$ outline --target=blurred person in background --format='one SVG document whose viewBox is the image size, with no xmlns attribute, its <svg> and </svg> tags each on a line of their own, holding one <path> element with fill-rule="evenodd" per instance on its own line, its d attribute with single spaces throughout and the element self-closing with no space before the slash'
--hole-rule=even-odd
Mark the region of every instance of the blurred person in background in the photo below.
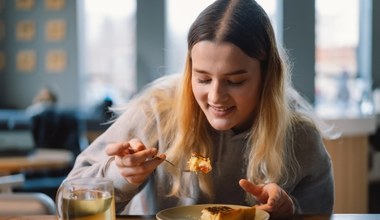
<svg viewBox="0 0 380 220">
<path fill-rule="evenodd" d="M 35 115 L 39 114 L 47 109 L 55 107 L 58 101 L 58 97 L 56 93 L 49 87 L 44 87 L 39 90 L 37 94 L 33 99 L 32 103 L 26 110 L 27 115 L 31 117 Z"/>
</svg>

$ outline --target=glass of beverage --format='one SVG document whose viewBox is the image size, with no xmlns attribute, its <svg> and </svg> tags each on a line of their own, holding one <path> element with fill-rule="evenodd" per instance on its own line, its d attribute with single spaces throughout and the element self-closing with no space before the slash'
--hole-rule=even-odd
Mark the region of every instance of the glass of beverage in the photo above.
<svg viewBox="0 0 380 220">
<path fill-rule="evenodd" d="M 97 177 L 90 177 L 84 178 L 71 179 L 63 182 L 57 192 L 56 199 L 57 213 L 59 220 L 115 220 L 115 210 L 114 193 L 113 182 L 109 179 Z"/>
</svg>

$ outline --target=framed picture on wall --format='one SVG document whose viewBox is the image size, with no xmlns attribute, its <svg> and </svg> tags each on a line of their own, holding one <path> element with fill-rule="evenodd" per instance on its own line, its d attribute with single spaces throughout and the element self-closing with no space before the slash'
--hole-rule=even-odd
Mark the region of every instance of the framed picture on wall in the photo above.
<svg viewBox="0 0 380 220">
<path fill-rule="evenodd" d="M 36 31 L 35 22 L 32 20 L 21 20 L 23 21 L 19 21 L 16 26 L 16 39 L 20 41 L 30 41 L 34 39 Z"/>
<path fill-rule="evenodd" d="M 0 20 L 0 41 L 6 40 L 5 39 L 5 33 L 6 35 L 5 30 L 5 22 L 2 20 Z"/>
<path fill-rule="evenodd" d="M 0 0 L 0 11 L 3 11 L 5 7 L 5 0 Z"/>
<path fill-rule="evenodd" d="M 66 35 L 66 21 L 64 20 L 50 20 L 46 22 L 45 27 L 45 39 L 48 41 L 60 41 L 64 39 Z"/>
<path fill-rule="evenodd" d="M 29 10 L 33 8 L 35 4 L 35 1 L 33 0 L 16 0 L 15 3 L 15 8 L 18 10 Z"/>
<path fill-rule="evenodd" d="M 56 49 L 58 50 L 52 50 L 47 52 L 45 59 L 45 67 L 47 72 L 50 73 L 62 73 L 66 68 L 67 61 L 66 60 L 66 53 L 64 50 L 60 50 Z"/>
<path fill-rule="evenodd" d="M 36 67 L 37 60 L 36 56 L 36 52 L 33 50 L 22 50 L 17 53 L 16 62 L 16 68 L 18 72 L 25 73 L 29 73 L 34 71 Z"/>
<path fill-rule="evenodd" d="M 65 0 L 45 0 L 45 8 L 48 10 L 62 10 L 65 6 Z"/>
<path fill-rule="evenodd" d="M 4 51 L 0 51 L 0 73 L 4 71 L 6 66 L 6 60 L 5 53 Z"/>
</svg>

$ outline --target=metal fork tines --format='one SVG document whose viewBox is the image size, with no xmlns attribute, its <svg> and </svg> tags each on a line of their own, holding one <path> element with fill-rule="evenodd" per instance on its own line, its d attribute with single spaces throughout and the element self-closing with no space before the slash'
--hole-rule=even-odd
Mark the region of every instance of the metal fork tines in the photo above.
<svg viewBox="0 0 380 220">
<path fill-rule="evenodd" d="M 181 172 L 192 172 L 188 169 L 181 169 L 179 168 L 171 162 L 165 159 L 165 163 L 166 162 L 172 166 L 174 167 Z"/>
<path fill-rule="evenodd" d="M 182 169 L 178 167 L 174 164 L 168 160 L 167 159 L 163 160 L 172 166 L 176 169 L 181 172 L 192 172 L 188 169 Z M 163 159 L 156 156 L 154 157 L 161 160 Z"/>
</svg>

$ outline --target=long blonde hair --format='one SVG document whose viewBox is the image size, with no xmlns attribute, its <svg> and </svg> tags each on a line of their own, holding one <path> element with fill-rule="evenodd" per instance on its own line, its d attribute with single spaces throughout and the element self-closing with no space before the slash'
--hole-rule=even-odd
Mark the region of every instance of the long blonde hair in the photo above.
<svg viewBox="0 0 380 220">
<path fill-rule="evenodd" d="M 292 144 L 292 130 L 295 124 L 301 120 L 314 126 L 313 120 L 305 114 L 300 114 L 296 109 L 303 109 L 301 98 L 291 85 L 288 62 L 286 54 L 278 48 L 271 23 L 266 13 L 254 0 L 218 0 L 205 9 L 192 24 L 188 36 L 188 54 L 183 79 L 179 87 L 177 101 L 172 118 L 177 127 L 174 141 L 167 150 L 167 157 L 177 164 L 184 166 L 191 152 L 195 151 L 212 158 L 211 139 L 207 130 L 208 122 L 193 96 L 191 85 L 191 76 L 192 68 L 191 49 L 198 41 L 228 42 L 237 46 L 249 56 L 260 60 L 262 68 L 262 90 L 260 100 L 256 110 L 257 114 L 256 119 L 252 125 L 247 146 L 249 154 L 248 156 L 246 176 L 249 180 L 259 184 L 261 183 L 274 182 L 281 184 L 285 184 L 291 180 L 292 174 L 298 173 L 298 164 L 295 159 Z M 196 176 L 192 179 L 172 171 L 172 195 L 181 196 L 185 195 L 190 196 L 192 192 L 197 192 L 197 186 L 206 195 L 212 197 L 213 193 L 207 175 Z M 293 103 L 300 103 L 297 107 Z"/>
<path fill-rule="evenodd" d="M 196 101 L 193 94 L 191 84 L 192 65 L 191 50 L 196 43 L 204 40 L 216 42 L 228 42 L 234 44 L 249 56 L 261 60 L 262 88 L 260 100 L 256 110 L 256 118 L 251 126 L 249 138 L 247 144 L 247 165 L 246 178 L 258 184 L 262 183 L 273 182 L 283 185 L 292 180 L 293 174 L 297 173 L 299 167 L 294 155 L 292 131 L 297 123 L 301 121 L 315 127 L 315 122 L 308 104 L 293 88 L 291 84 L 289 66 L 286 54 L 277 46 L 272 26 L 266 13 L 254 0 L 217 0 L 203 11 L 194 22 L 189 31 L 188 38 L 188 53 L 184 72 L 181 83 L 171 83 L 173 93 L 165 92 L 166 87 L 146 91 L 139 102 L 146 101 L 150 94 L 149 102 L 156 101 L 148 107 L 156 109 L 144 115 L 151 118 L 152 124 L 146 125 L 146 129 L 151 131 L 154 126 L 159 134 L 153 135 L 150 142 L 158 141 L 162 151 L 166 154 L 168 159 L 184 169 L 190 154 L 195 151 L 212 159 L 213 155 L 208 121 Z M 168 174 L 171 180 L 171 190 L 170 195 L 181 197 L 193 197 L 199 192 L 212 198 L 213 194 L 209 175 L 184 175 L 168 167 Z M 159 112 L 159 117 L 153 114 Z M 159 122 L 153 118 L 159 118 Z"/>
</svg>

